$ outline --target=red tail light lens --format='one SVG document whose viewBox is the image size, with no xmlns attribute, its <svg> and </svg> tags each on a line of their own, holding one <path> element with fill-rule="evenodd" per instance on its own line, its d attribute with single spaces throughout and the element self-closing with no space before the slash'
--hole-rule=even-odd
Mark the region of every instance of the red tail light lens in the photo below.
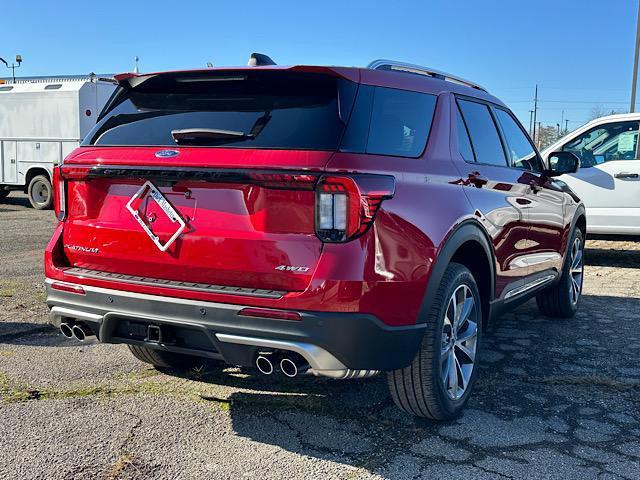
<svg viewBox="0 0 640 480">
<path fill-rule="evenodd" d="M 50 285 L 52 289 L 69 293 L 84 295 L 86 294 L 85 290 L 80 286 L 61 282 L 54 282 Z"/>
<path fill-rule="evenodd" d="M 54 197 L 53 201 L 55 214 L 59 221 L 63 221 L 66 216 L 66 183 L 61 173 L 61 166 L 56 166 L 53 170 L 53 183 Z"/>
<path fill-rule="evenodd" d="M 352 175 L 350 176 L 325 176 L 320 179 L 316 188 L 316 234 L 324 242 L 345 242 L 358 237 L 365 233 L 374 220 L 376 214 L 383 200 L 393 197 L 395 190 L 395 180 L 392 176 L 376 175 Z"/>
<path fill-rule="evenodd" d="M 291 311 L 280 310 L 252 307 L 247 307 L 238 312 L 238 315 L 242 316 L 255 317 L 276 319 L 283 320 L 287 320 L 300 321 L 301 317 L 299 313 Z"/>
</svg>

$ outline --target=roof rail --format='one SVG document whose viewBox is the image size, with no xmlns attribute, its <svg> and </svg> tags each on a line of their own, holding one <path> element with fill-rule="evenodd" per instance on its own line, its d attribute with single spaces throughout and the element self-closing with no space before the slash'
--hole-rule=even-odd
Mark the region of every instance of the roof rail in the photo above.
<svg viewBox="0 0 640 480">
<path fill-rule="evenodd" d="M 469 81 L 451 74 L 447 73 L 428 67 L 391 60 L 379 59 L 370 63 L 367 67 L 368 69 L 377 70 L 399 71 L 404 72 L 428 76 L 466 86 L 487 92 L 485 88 L 475 82 Z"/>
</svg>

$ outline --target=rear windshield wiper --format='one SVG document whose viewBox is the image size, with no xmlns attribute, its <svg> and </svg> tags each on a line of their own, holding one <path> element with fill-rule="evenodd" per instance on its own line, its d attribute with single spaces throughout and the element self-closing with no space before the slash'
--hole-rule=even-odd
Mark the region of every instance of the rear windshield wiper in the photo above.
<svg viewBox="0 0 640 480">
<path fill-rule="evenodd" d="M 205 140 L 222 141 L 233 141 L 237 140 L 250 139 L 254 138 L 254 135 L 245 133 L 240 131 L 225 130 L 221 129 L 199 128 L 190 128 L 186 129 L 180 129 L 172 130 L 171 134 L 177 144 L 197 142 Z"/>
</svg>

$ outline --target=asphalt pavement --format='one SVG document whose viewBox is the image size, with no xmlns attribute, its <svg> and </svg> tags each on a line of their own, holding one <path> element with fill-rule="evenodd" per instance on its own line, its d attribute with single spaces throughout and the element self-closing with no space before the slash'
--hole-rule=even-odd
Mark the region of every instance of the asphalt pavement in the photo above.
<svg viewBox="0 0 640 480">
<path fill-rule="evenodd" d="M 43 284 L 42 252 L 56 224 L 52 212 L 31 210 L 25 197 L 14 193 L 0 205 L 0 478 L 13 479 L 142 479 L 233 479 L 241 478 L 280 479 L 423 479 L 445 478 L 640 479 L 640 242 L 589 240 L 583 302 L 575 319 L 564 322 L 541 317 L 532 301 L 496 321 L 483 339 L 481 375 L 465 415 L 451 423 L 435 423 L 408 417 L 394 407 L 388 395 L 384 376 L 362 381 L 337 381 L 307 377 L 291 380 L 258 376 L 253 372 L 212 364 L 184 372 L 160 372 L 133 358 L 125 346 L 69 341 L 48 325 Z"/>
</svg>

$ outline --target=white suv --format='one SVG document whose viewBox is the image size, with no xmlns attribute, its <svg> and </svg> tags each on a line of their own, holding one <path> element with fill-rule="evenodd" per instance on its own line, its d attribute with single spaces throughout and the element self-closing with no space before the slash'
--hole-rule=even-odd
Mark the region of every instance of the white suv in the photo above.
<svg viewBox="0 0 640 480">
<path fill-rule="evenodd" d="M 580 158 L 581 166 L 577 172 L 559 177 L 579 196 L 586 206 L 587 228 L 588 233 L 606 234 L 640 235 L 640 162 L 638 148 L 638 136 L 640 120 L 640 113 L 607 116 L 596 119 L 579 128 L 556 142 L 542 152 L 545 163 L 552 152 L 563 151 L 573 152 Z"/>
</svg>

